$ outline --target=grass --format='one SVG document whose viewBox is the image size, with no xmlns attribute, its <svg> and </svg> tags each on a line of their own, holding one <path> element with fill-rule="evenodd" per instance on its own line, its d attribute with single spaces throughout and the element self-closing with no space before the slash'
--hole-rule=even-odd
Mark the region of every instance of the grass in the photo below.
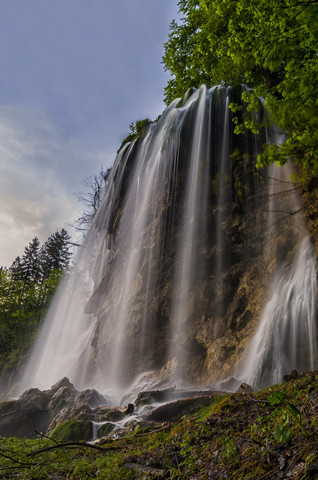
<svg viewBox="0 0 318 480">
<path fill-rule="evenodd" d="M 312 372 L 283 384 L 250 394 L 238 393 L 216 398 L 212 404 L 191 415 L 186 415 L 177 423 L 155 425 L 151 431 L 139 427 L 118 440 L 103 439 L 95 448 L 83 442 L 60 444 L 55 440 L 39 436 L 36 440 L 9 438 L 0 438 L 0 478 L 36 480 L 41 479 L 63 480 L 104 479 L 155 479 L 159 478 L 201 480 L 209 479 L 264 480 L 287 479 L 318 480 L 318 372 Z M 286 436 L 277 434 L 286 431 L 290 432 Z"/>
</svg>

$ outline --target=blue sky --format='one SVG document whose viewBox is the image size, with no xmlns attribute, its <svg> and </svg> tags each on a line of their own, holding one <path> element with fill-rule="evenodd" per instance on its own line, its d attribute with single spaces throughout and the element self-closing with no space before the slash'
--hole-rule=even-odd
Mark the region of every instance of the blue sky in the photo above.
<svg viewBox="0 0 318 480">
<path fill-rule="evenodd" d="M 0 229 L 0 266 L 10 266 L 15 257 L 22 254 L 25 246 L 37 235 L 42 243 L 50 234 L 64 227 L 71 233 L 69 226 L 82 210 L 73 194 L 82 190 L 81 180 L 98 172 L 103 164 L 104 168 L 112 165 L 117 150 L 122 140 L 129 132 L 129 123 L 147 117 L 155 119 L 164 109 L 163 90 L 169 77 L 162 66 L 163 44 L 168 38 L 169 23 L 177 16 L 177 0 L 0 0 Z"/>
</svg>

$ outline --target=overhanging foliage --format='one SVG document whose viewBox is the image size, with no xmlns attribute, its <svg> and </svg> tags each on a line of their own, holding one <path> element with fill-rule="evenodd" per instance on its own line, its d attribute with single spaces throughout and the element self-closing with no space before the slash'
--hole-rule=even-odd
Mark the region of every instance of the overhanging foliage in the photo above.
<svg viewBox="0 0 318 480">
<path fill-rule="evenodd" d="M 205 83 L 210 86 L 222 83 L 244 83 L 253 88 L 253 93 L 243 99 L 248 103 L 248 109 L 253 110 L 256 104 L 255 98 L 264 98 L 272 122 L 277 123 L 287 134 L 287 141 L 279 148 L 267 150 L 259 160 L 260 166 L 275 161 L 284 162 L 289 158 L 312 174 L 316 174 L 318 170 L 318 104 L 317 100 L 318 80 L 318 1 L 278 0 L 180 0 L 178 4 L 182 17 L 180 23 L 172 21 L 163 59 L 164 66 L 172 75 L 165 90 L 165 99 L 168 104 L 173 98 L 184 95 L 187 89 Z M 243 128 L 251 128 L 251 123 L 238 127 L 238 132 Z"/>
</svg>

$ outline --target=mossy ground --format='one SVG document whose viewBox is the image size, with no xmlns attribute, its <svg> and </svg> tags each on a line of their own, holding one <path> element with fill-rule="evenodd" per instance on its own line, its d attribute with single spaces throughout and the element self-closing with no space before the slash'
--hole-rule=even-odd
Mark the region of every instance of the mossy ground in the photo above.
<svg viewBox="0 0 318 480">
<path fill-rule="evenodd" d="M 294 479 L 311 480 L 318 479 L 318 372 L 305 374 L 294 380 L 252 394 L 238 393 L 216 398 L 213 404 L 200 410 L 195 414 L 185 416 L 177 423 L 160 425 L 144 429 L 140 428 L 117 440 L 102 440 L 96 449 L 86 445 L 74 445 L 58 446 L 56 441 L 40 437 L 36 440 L 0 439 L 0 478 L 39 479 L 128 479 L 151 479 L 160 478 L 201 480 L 206 479 L 252 479 L 257 480 Z M 284 392 L 282 400 L 274 403 L 269 401 L 273 392 Z M 56 449 L 43 451 L 46 447 L 56 447 Z M 288 432 L 286 436 L 279 434 Z"/>
</svg>

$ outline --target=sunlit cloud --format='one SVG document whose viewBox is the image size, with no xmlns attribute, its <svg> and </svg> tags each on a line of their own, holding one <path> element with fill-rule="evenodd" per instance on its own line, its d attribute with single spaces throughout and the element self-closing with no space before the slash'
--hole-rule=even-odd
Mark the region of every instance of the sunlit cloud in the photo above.
<svg viewBox="0 0 318 480">
<path fill-rule="evenodd" d="M 42 243 L 47 239 L 50 234 L 64 227 L 68 230 L 68 224 L 72 223 L 81 211 L 81 207 L 74 196 L 74 176 L 78 182 L 78 190 L 88 163 L 90 167 L 89 171 L 95 173 L 96 165 L 100 166 L 106 158 L 106 152 L 100 151 L 94 151 L 80 139 L 68 139 L 60 132 L 59 128 L 46 113 L 23 107 L 0 107 L 0 226 L 1 230 L 0 243 L 0 265 L 10 266 L 15 257 L 22 254 L 25 246 L 37 235 Z"/>
</svg>

